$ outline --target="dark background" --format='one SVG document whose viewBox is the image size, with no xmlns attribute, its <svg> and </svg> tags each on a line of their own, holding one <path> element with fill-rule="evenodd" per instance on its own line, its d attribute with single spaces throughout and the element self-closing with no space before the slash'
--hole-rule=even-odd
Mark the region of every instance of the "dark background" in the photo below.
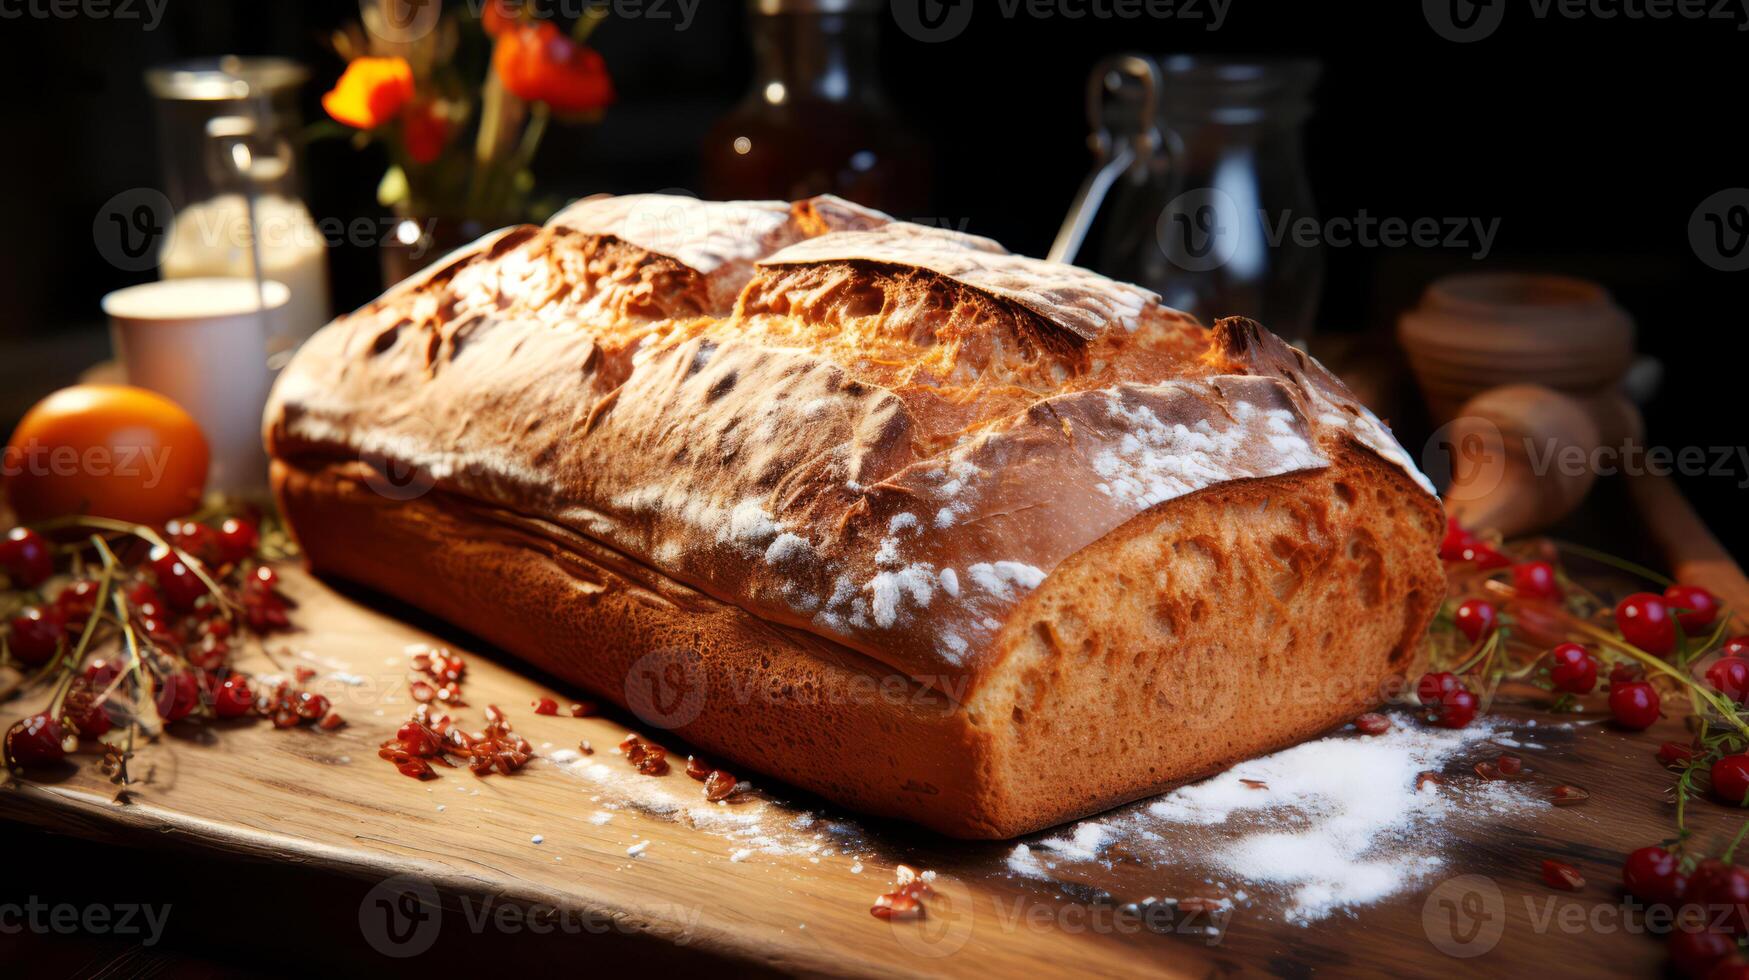
<svg viewBox="0 0 1749 980">
<path fill-rule="evenodd" d="M 1749 273 L 1714 272 L 1691 251 L 1686 226 L 1699 202 L 1721 189 L 1745 185 L 1741 72 L 1749 36 L 1727 21 L 1534 20 L 1515 4 L 1495 36 L 1464 46 L 1439 37 L 1416 4 L 1234 1 L 1219 32 L 1195 22 L 1004 19 L 982 0 L 968 31 L 948 43 L 922 44 L 879 17 L 887 88 L 899 110 L 932 141 L 937 171 L 932 215 L 1030 254 L 1044 253 L 1088 164 L 1082 89 L 1090 65 L 1112 51 L 1311 55 L 1325 64 L 1307 137 L 1307 163 L 1320 214 L 1501 219 L 1491 267 L 1566 272 L 1602 281 L 1639 321 L 1642 348 L 1667 364 L 1666 384 L 1647 410 L 1651 443 L 1671 447 L 1742 444 L 1741 298 Z M 357 13 L 351 0 L 170 0 L 162 26 L 148 33 L 135 20 L 0 18 L 0 298 L 0 434 L 26 406 L 108 352 L 97 301 L 106 291 L 150 277 L 116 270 L 95 249 L 91 222 L 115 193 L 161 185 L 143 69 L 176 58 L 225 53 L 292 55 L 313 67 L 305 118 L 342 66 L 325 48 L 324 35 Z M 0 963 L 30 955 L 53 972 L 140 971 L 187 975 L 300 972 L 311 962 L 343 962 L 357 950 L 337 947 L 289 961 L 261 959 L 256 938 L 280 928 L 291 946 L 312 936 L 349 941 L 357 895 L 289 868 L 238 868 L 191 855 L 122 851 L 35 835 L 4 877 L 59 902 L 137 900 L 104 892 L 83 869 L 109 862 L 155 880 L 194 882 L 174 899 L 214 928 L 173 935 L 158 954 L 80 937 L 20 947 L 15 936 L 0 943 Z M 598 128 L 553 132 L 534 165 L 544 190 L 563 195 L 698 187 L 699 138 L 745 91 L 752 68 L 742 2 L 704 0 L 690 31 L 655 20 L 610 21 L 594 36 L 617 81 L 621 99 Z M 1433 276 L 1476 267 L 1464 250 L 1327 248 L 1320 331 L 1384 336 Z M 332 143 L 313 147 L 305 160 L 309 203 L 317 219 L 380 215 L 373 192 L 383 161 Z M 1737 554 L 1749 543 L 1739 473 L 1681 481 L 1708 522 Z M 379 289 L 378 258 L 369 248 L 336 248 L 330 254 L 337 309 L 353 308 Z M 1420 446 L 1425 424 L 1410 407 L 1397 421 L 1405 445 Z M 658 964 L 660 950 L 625 950 L 623 958 Z M 550 950 L 552 963 L 575 967 L 571 950 Z M 27 0 L 0 0 L 0 11 L 17 12 Z M 225 948 L 213 934 L 251 937 Z"/>
<path fill-rule="evenodd" d="M 1082 90 L 1088 68 L 1102 55 L 1122 50 L 1314 55 L 1326 66 L 1306 135 L 1308 168 L 1320 214 L 1501 219 L 1490 266 L 1568 272 L 1602 281 L 1639 321 L 1642 347 L 1667 363 L 1667 382 L 1648 411 L 1651 443 L 1674 447 L 1739 445 L 1739 368 L 1734 361 L 1744 274 L 1713 271 L 1690 250 L 1686 226 L 1697 205 L 1717 190 L 1749 184 L 1741 144 L 1741 68 L 1749 37 L 1725 20 L 1536 19 L 1516 3 L 1495 35 L 1474 44 L 1451 43 L 1431 29 L 1419 3 L 1339 4 L 1234 0 L 1218 32 L 1197 21 L 1003 18 L 993 0 L 979 0 L 970 28 L 948 43 L 921 44 L 878 16 L 887 89 L 900 111 L 933 142 L 937 176 L 932 214 L 1030 254 L 1043 254 L 1088 164 Z M 293 55 L 313 67 L 306 118 L 318 118 L 316 98 L 341 69 L 323 38 L 357 11 L 351 0 L 169 0 L 162 25 L 146 32 L 138 19 L 0 18 L 5 219 L 0 228 L 0 379 L 0 426 L 106 349 L 97 302 L 104 291 L 145 278 L 108 265 L 93 246 L 92 219 L 116 192 L 160 183 L 143 68 L 173 58 L 224 53 Z M 690 30 L 674 31 L 674 21 L 611 19 L 595 34 L 622 96 L 598 128 L 557 130 L 544 145 L 534 167 L 544 190 L 564 195 L 698 187 L 699 138 L 745 92 L 752 67 L 742 2 L 703 0 Z M 1327 248 L 1320 331 L 1387 333 L 1433 275 L 1476 267 L 1465 250 Z M 313 147 L 305 160 L 310 205 L 317 218 L 380 215 L 372 197 L 382 160 L 333 142 Z M 1711 525 L 1733 546 L 1743 545 L 1741 473 L 1683 481 Z M 352 308 L 379 288 L 377 256 L 367 248 L 332 249 L 336 307 Z M 1398 419 L 1405 444 L 1420 445 L 1412 408 Z"/>
</svg>

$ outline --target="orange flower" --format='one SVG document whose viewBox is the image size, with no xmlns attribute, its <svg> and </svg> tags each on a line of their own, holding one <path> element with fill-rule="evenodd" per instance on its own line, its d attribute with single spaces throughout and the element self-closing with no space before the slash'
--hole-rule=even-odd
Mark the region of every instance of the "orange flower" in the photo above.
<svg viewBox="0 0 1749 980">
<path fill-rule="evenodd" d="M 322 104 L 329 115 L 343 124 L 365 130 L 374 129 L 394 118 L 414 95 L 414 80 L 410 65 L 402 58 L 359 57 L 351 61 L 333 90 L 323 95 Z"/>
<path fill-rule="evenodd" d="M 539 21 L 500 33 L 494 51 L 493 66 L 506 90 L 524 101 L 545 102 L 560 115 L 585 113 L 603 108 L 614 100 L 614 90 L 603 59 L 597 52 L 566 37 L 549 21 Z"/>
<path fill-rule="evenodd" d="M 487 0 L 481 15 L 481 22 L 484 30 L 489 36 L 496 37 L 515 27 L 520 19 L 521 6 L 518 0 Z"/>
</svg>

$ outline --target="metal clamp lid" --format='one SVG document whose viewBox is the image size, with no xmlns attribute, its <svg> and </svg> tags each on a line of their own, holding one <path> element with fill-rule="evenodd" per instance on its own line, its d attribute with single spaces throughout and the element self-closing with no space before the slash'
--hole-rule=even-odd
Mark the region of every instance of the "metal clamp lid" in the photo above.
<svg viewBox="0 0 1749 980">
<path fill-rule="evenodd" d="M 1114 56 L 1099 63 L 1090 75 L 1087 93 L 1087 112 L 1093 130 L 1088 140 L 1096 165 L 1079 190 L 1047 257 L 1052 261 L 1072 262 L 1082 247 L 1098 211 L 1115 182 L 1127 174 L 1141 180 L 1164 143 L 1158 124 L 1158 102 L 1163 83 L 1158 66 L 1149 58 L 1132 54 Z"/>
</svg>

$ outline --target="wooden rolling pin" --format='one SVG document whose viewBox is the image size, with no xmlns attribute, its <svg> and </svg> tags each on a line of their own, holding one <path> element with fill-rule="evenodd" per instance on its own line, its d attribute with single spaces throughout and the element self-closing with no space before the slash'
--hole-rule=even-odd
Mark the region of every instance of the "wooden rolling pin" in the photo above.
<svg viewBox="0 0 1749 980">
<path fill-rule="evenodd" d="M 1584 498 L 1597 476 L 1589 464 L 1599 446 L 1620 445 L 1644 432 L 1638 410 L 1622 397 L 1585 401 L 1536 385 L 1514 385 L 1488 390 L 1466 402 L 1448 430 L 1453 461 L 1452 482 L 1446 494 L 1448 512 L 1468 526 L 1498 530 L 1508 537 L 1540 529 L 1571 512 Z M 1749 628 L 1749 578 L 1702 521 L 1671 478 L 1639 473 L 1626 476 L 1629 495 L 1676 581 L 1705 587 L 1729 607 L 1737 629 Z M 1576 448 L 1588 464 L 1575 468 L 1556 465 L 1561 452 L 1571 457 Z"/>
</svg>

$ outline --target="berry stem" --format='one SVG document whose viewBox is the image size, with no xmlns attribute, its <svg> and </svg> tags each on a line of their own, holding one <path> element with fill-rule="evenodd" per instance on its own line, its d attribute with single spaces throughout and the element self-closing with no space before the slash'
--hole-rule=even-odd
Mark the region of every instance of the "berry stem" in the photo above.
<svg viewBox="0 0 1749 980">
<path fill-rule="evenodd" d="M 1568 552 L 1593 561 L 1610 566 L 1667 587 L 1676 584 L 1674 580 L 1636 563 L 1593 549 L 1574 543 L 1558 539 L 1551 539 L 1551 543 L 1559 550 Z"/>
<path fill-rule="evenodd" d="M 236 609 L 235 605 L 206 571 L 203 565 L 183 550 L 176 547 L 151 527 L 94 516 L 76 516 L 54 519 L 33 525 L 32 529 L 40 532 L 74 528 L 88 528 L 136 537 L 155 547 L 162 547 L 173 553 L 203 584 L 216 602 L 226 609 Z M 112 553 L 106 560 L 106 564 L 115 560 Z"/>
<path fill-rule="evenodd" d="M 1707 690 L 1686 674 L 1662 660 L 1618 638 L 1609 632 L 1582 620 L 1574 619 L 1571 625 L 1600 643 L 1627 655 L 1646 667 L 1668 675 L 1697 695 L 1745 735 L 1749 737 L 1749 724 L 1739 717 L 1733 706 L 1723 696 Z"/>
</svg>

